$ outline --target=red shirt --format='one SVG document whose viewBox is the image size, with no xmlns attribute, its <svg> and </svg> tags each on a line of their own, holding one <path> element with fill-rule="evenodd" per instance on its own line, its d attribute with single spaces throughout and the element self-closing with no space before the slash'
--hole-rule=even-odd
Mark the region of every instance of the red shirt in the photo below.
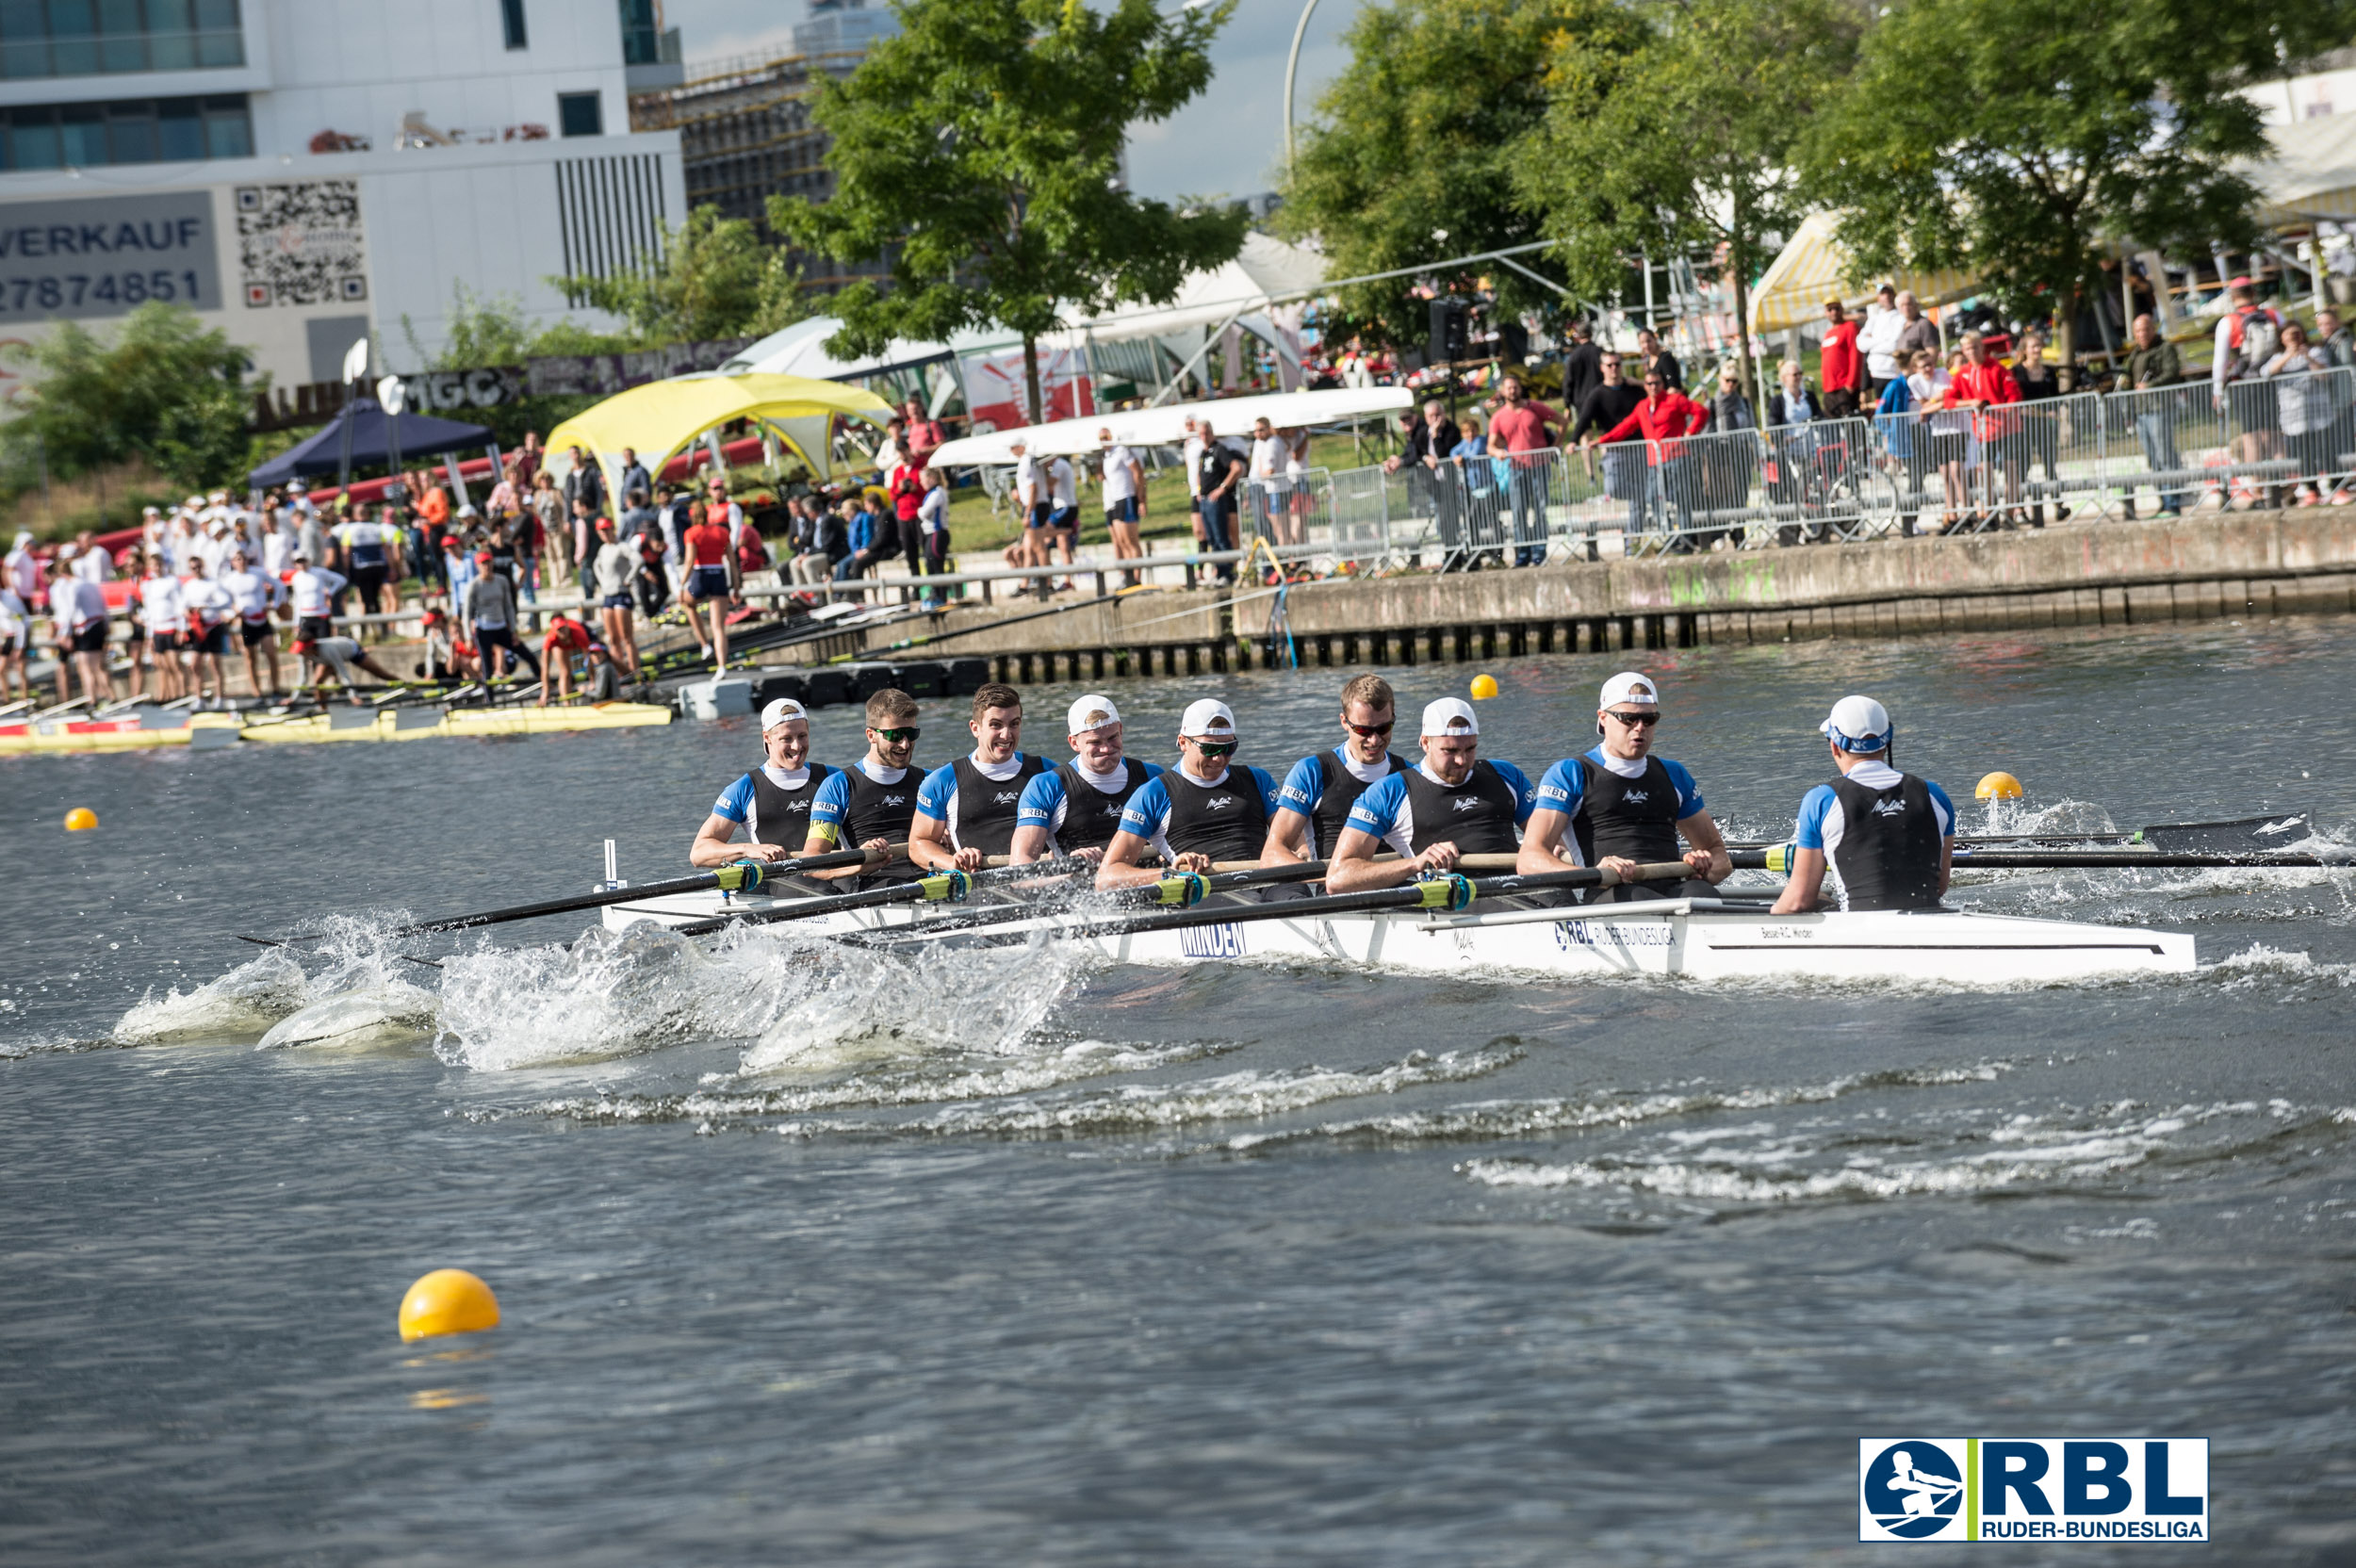
<svg viewBox="0 0 2356 1568">
<path fill-rule="evenodd" d="M 1827 326 L 1823 339 L 1821 358 L 1821 382 L 1826 392 L 1841 389 L 1863 390 L 1862 362 L 1857 345 L 1858 327 L 1854 321 L 1845 321 Z"/>
<path fill-rule="evenodd" d="M 1526 400 L 1517 405 L 1500 406 L 1491 416 L 1488 433 L 1490 451 L 1510 453 L 1538 450 L 1549 445 L 1546 437 L 1547 425 L 1560 426 L 1562 422 L 1560 416 L 1545 405 Z"/>
<path fill-rule="evenodd" d="M 544 650 L 552 652 L 561 649 L 568 653 L 585 653 L 590 645 L 590 637 L 582 626 L 568 619 L 560 617 L 553 622 L 544 639 Z"/>
<path fill-rule="evenodd" d="M 1599 438 L 1608 445 L 1639 434 L 1647 442 L 1649 463 L 1655 466 L 1682 455 L 1682 437 L 1695 433 L 1709 421 L 1709 412 L 1680 392 L 1669 389 L 1656 401 L 1647 398 L 1628 416 Z"/>
<path fill-rule="evenodd" d="M 706 522 L 690 527 L 684 533 L 683 542 L 691 566 L 725 566 L 728 559 L 730 544 L 728 531 L 725 525 Z"/>
<path fill-rule="evenodd" d="M 920 469 L 912 464 L 895 466 L 890 477 L 890 486 L 894 499 L 895 514 L 902 521 L 913 520 L 918 515 L 924 492 Z"/>
</svg>

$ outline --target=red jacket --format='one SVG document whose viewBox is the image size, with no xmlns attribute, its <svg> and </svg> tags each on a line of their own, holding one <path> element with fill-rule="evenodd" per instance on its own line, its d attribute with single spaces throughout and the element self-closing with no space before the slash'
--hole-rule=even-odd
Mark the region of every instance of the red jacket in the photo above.
<svg viewBox="0 0 2356 1568">
<path fill-rule="evenodd" d="M 1630 415 L 1600 438 L 1607 445 L 1640 434 L 1647 443 L 1649 464 L 1657 466 L 1682 455 L 1683 438 L 1698 433 L 1710 417 L 1707 410 L 1680 392 L 1669 389 L 1656 401 L 1647 398 Z"/>
<path fill-rule="evenodd" d="M 1961 373 L 1954 377 L 1945 398 L 1951 406 L 1972 400 L 1987 405 L 1974 414 L 1979 434 L 1985 439 L 2011 433 L 2011 417 L 1994 413 L 1994 406 L 2021 401 L 2018 386 L 2005 367 L 1999 363 L 1985 362 L 1967 366 Z"/>
<path fill-rule="evenodd" d="M 1854 321 L 1845 320 L 1827 327 L 1823 339 L 1821 358 L 1821 382 L 1826 392 L 1841 389 L 1862 390 L 1864 384 L 1861 360 L 1857 347 L 1857 326 Z"/>
</svg>

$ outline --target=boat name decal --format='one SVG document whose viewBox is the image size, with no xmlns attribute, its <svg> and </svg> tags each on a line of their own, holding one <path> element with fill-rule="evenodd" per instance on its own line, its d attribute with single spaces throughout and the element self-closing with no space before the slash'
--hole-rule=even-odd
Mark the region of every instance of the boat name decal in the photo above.
<svg viewBox="0 0 2356 1568">
<path fill-rule="evenodd" d="M 1654 947 L 1675 946 L 1675 932 L 1667 922 L 1642 922 L 1566 920 L 1552 923 L 1558 946 L 1566 951 L 1581 946 Z"/>
<path fill-rule="evenodd" d="M 1764 940 L 1812 940 L 1817 932 L 1810 928 L 1783 925 L 1765 925 L 1759 928 L 1759 937 Z"/>
<path fill-rule="evenodd" d="M 1182 955 L 1190 957 L 1225 958 L 1245 956 L 1245 940 L 1240 923 L 1226 923 L 1212 925 L 1182 929 L 1179 933 Z"/>
</svg>

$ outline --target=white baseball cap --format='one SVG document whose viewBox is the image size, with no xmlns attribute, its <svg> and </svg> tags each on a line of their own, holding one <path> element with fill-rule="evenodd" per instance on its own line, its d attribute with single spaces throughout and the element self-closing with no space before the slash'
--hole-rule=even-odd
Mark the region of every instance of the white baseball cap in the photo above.
<svg viewBox="0 0 2356 1568">
<path fill-rule="evenodd" d="M 1069 710 L 1067 733 L 1076 735 L 1122 722 L 1121 713 L 1110 697 L 1092 693 L 1084 695 L 1074 702 Z"/>
<path fill-rule="evenodd" d="M 1479 735 L 1480 729 L 1477 714 L 1469 703 L 1461 698 L 1446 697 L 1430 702 L 1423 710 L 1419 734 L 1426 738 L 1459 734 Z"/>
<path fill-rule="evenodd" d="M 1624 702 L 1645 707 L 1659 707 L 1659 697 L 1656 684 L 1649 676 L 1635 672 L 1624 672 L 1615 675 L 1602 685 L 1599 700 L 1599 709 L 1609 709 L 1618 703 Z"/>
<path fill-rule="evenodd" d="M 1867 696 L 1853 694 L 1836 704 L 1826 721 L 1820 727 L 1820 732 L 1830 738 L 1834 745 L 1845 752 L 1866 754 L 1887 750 L 1894 730 L 1889 712 L 1882 704 Z"/>
<path fill-rule="evenodd" d="M 1234 732 L 1235 726 L 1233 711 L 1227 705 L 1211 699 L 1202 699 L 1190 704 L 1182 716 L 1178 733 L 1183 736 L 1199 737 L 1220 731 Z"/>
<path fill-rule="evenodd" d="M 761 717 L 761 727 L 763 733 L 790 720 L 808 720 L 808 713 L 803 705 L 794 699 L 781 697 L 769 701 L 762 710 Z"/>
</svg>

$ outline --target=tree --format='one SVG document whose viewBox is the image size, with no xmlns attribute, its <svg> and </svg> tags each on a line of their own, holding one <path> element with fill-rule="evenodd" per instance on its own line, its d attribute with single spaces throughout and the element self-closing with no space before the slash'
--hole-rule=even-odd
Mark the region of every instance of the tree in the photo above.
<svg viewBox="0 0 2356 1568">
<path fill-rule="evenodd" d="M 1129 124 L 1164 119 L 1204 90 L 1212 74 L 1206 47 L 1235 1 L 1163 16 L 1150 0 L 1117 0 L 1103 13 L 1072 0 L 901 0 L 901 32 L 878 42 L 846 81 L 822 84 L 811 115 L 833 138 L 826 160 L 838 186 L 826 204 L 772 196 L 771 225 L 812 250 L 846 262 L 891 258 L 891 291 L 860 280 L 832 297 L 831 308 L 845 325 L 827 344 L 838 354 L 879 353 L 893 337 L 933 341 L 993 322 L 1022 337 L 1031 419 L 1042 417 L 1036 340 L 1059 325 L 1065 307 L 1091 314 L 1126 302 L 1171 300 L 1187 273 L 1230 260 L 1241 246 L 1245 215 L 1222 208 L 1186 210 L 1128 193 L 1120 175 Z"/>
<path fill-rule="evenodd" d="M 764 241 L 749 220 L 724 218 L 710 204 L 693 209 L 685 222 L 668 233 L 659 253 L 640 256 L 636 267 L 603 277 L 552 278 L 549 283 L 591 306 L 625 319 L 642 346 L 765 335 L 813 313 L 801 289 L 801 276 L 783 250 Z"/>
<path fill-rule="evenodd" d="M 1356 276 L 1415 269 L 1435 259 L 1505 249 L 1546 238 L 1546 219 L 1516 190 L 1516 170 L 1550 106 L 1547 60 L 1556 40 L 1589 41 L 1599 55 L 1627 50 L 1638 32 L 1622 8 L 1600 0 L 1394 0 L 1363 8 L 1348 32 L 1350 63 L 1319 98 L 1317 122 L 1303 128 L 1275 222 L 1286 233 L 1321 237 L 1335 276 Z M 1488 276 L 1507 311 L 1561 303 L 1554 292 L 1495 262 L 1475 264 L 1350 286 L 1339 292 L 1344 315 L 1371 325 L 1394 343 L 1419 340 L 1428 329 L 1426 307 L 1413 290 L 1419 281 L 1465 291 Z"/>
<path fill-rule="evenodd" d="M 252 396 L 268 379 L 248 383 L 248 351 L 232 344 L 221 330 L 202 328 L 193 311 L 152 301 L 131 312 L 111 342 L 74 320 L 63 321 L 32 346 L 11 346 L 10 356 L 40 371 L 8 433 L 20 447 L 38 437 L 53 471 L 73 475 L 137 458 L 165 476 L 177 487 L 203 490 L 239 477 L 252 446 L 247 427 Z"/>
<path fill-rule="evenodd" d="M 1571 287 L 1596 298 L 1618 290 L 1629 254 L 1707 251 L 1733 284 L 1737 319 L 1747 323 L 1748 285 L 1764 263 L 1764 237 L 1792 231 L 1803 215 L 1792 165 L 1797 135 L 1852 70 L 1861 25 L 1858 9 L 1843 0 L 1650 0 L 1634 11 L 1644 30 L 1633 47 L 1598 33 L 1562 33 L 1547 59 L 1553 104 L 1515 165 L 1517 191 L 1560 242 L 1553 254 L 1569 271 Z M 1743 384 L 1755 385 L 1749 333 L 1740 333 Z"/>
<path fill-rule="evenodd" d="M 2256 242 L 2251 216 L 2257 194 L 2236 163 L 2268 151 L 2259 108 L 2238 90 L 2300 56 L 2345 41 L 2356 18 L 2348 0 L 1908 0 L 1867 35 L 1857 74 L 1807 139 L 1808 190 L 1842 213 L 1838 234 L 1863 275 L 1904 268 L 1961 270 L 2018 317 L 2059 316 L 2065 363 L 2079 305 L 2098 285 L 2102 263 L 2130 245 L 2206 253 L 2214 240 L 2245 248 Z"/>
<path fill-rule="evenodd" d="M 484 367 L 524 367 L 532 358 L 627 352 L 642 345 L 633 335 L 596 333 L 567 318 L 535 328 L 530 324 L 519 299 L 507 295 L 479 296 L 461 280 L 453 284 L 453 299 L 439 353 L 427 354 L 407 315 L 401 319 L 413 362 L 432 370 L 460 370 Z M 599 396 L 528 396 L 492 408 L 468 411 L 466 417 L 487 424 L 503 449 L 518 448 L 526 432 L 547 433 L 603 399 Z"/>
</svg>

